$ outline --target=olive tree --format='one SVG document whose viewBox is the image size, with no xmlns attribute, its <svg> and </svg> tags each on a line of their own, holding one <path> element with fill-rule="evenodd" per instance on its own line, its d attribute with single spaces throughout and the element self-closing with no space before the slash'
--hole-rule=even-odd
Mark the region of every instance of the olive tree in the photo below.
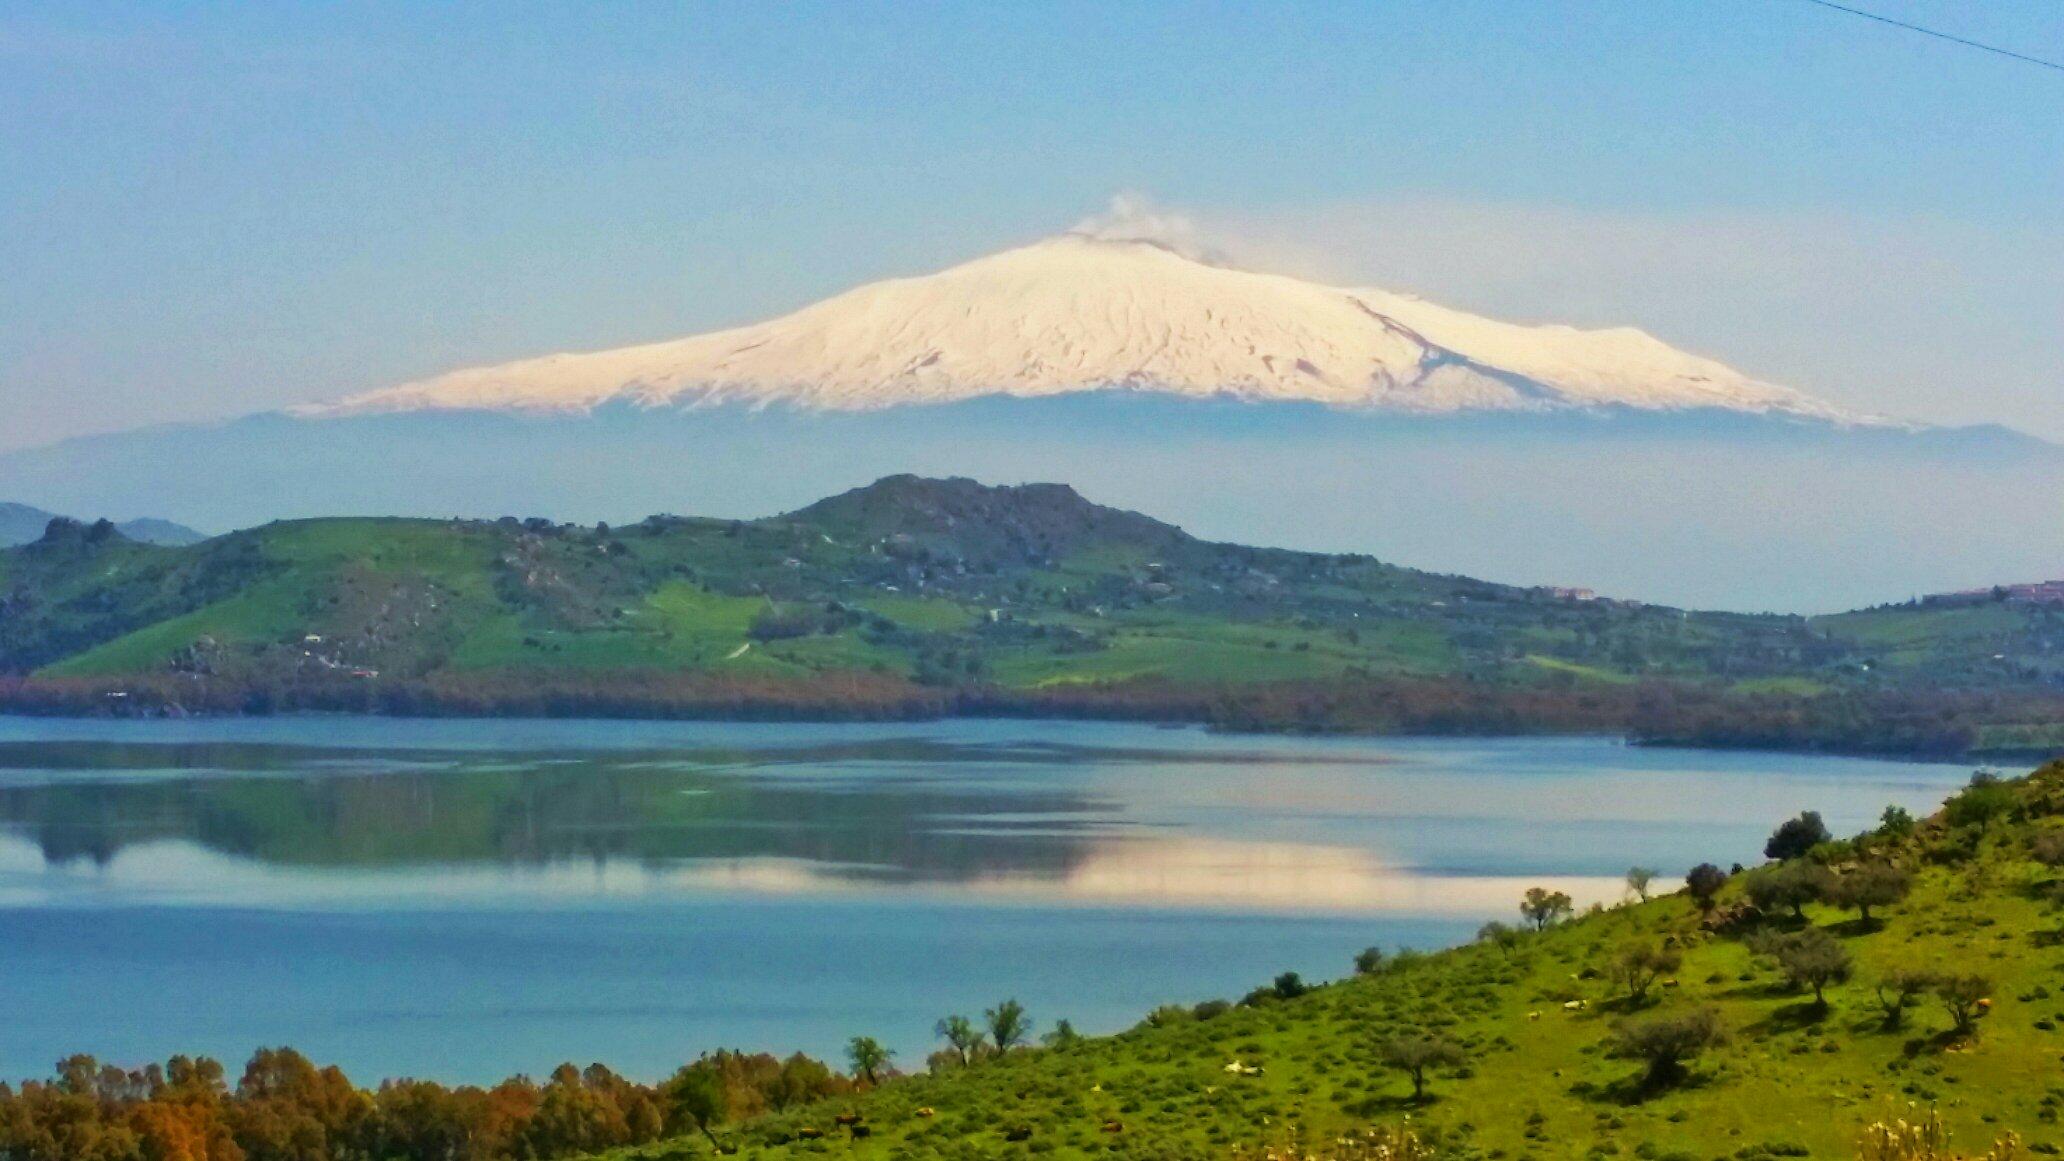
<svg viewBox="0 0 2064 1161">
<path fill-rule="evenodd" d="M 1898 1029 L 1903 1023 L 1906 1009 L 1912 1007 L 1919 997 L 1931 987 L 1934 981 L 1933 973 L 1913 969 L 1895 968 L 1882 974 L 1876 982 L 1874 990 L 1886 1029 Z"/>
<path fill-rule="evenodd" d="M 1780 824 L 1767 841 L 1764 850 L 1766 858 L 1783 861 L 1802 857 L 1818 845 L 1829 841 L 1832 837 L 1818 812 L 1807 811 Z"/>
<path fill-rule="evenodd" d="M 1975 1030 L 1976 1018 L 1991 990 L 1991 981 L 1982 975 L 1950 973 L 1938 976 L 1932 982 L 1931 990 L 1952 1018 L 1954 1031 L 1959 1035 L 1968 1035 Z"/>
<path fill-rule="evenodd" d="M 1571 914 L 1573 910 L 1573 901 L 1567 893 L 1559 891 L 1550 891 L 1540 886 L 1527 889 L 1520 905 L 1520 910 L 1524 918 L 1538 931 Z"/>
<path fill-rule="evenodd" d="M 1674 950 L 1643 943 L 1635 943 L 1622 948 L 1614 957 L 1610 966 L 1610 977 L 1626 990 L 1630 1002 L 1637 1006 L 1645 1002 L 1650 989 L 1658 979 L 1681 966 L 1681 955 Z"/>
<path fill-rule="evenodd" d="M 1973 774 L 1967 786 L 1944 804 L 1943 815 L 1950 825 L 1958 827 L 1972 826 L 1983 832 L 1994 820 L 2012 813 L 2017 804 L 2015 793 L 1996 773 L 1981 770 Z"/>
<path fill-rule="evenodd" d="M 1430 1068 L 1451 1067 L 1461 1064 L 1465 1058 L 1461 1049 L 1449 1041 L 1427 1033 L 1387 1039 L 1380 1047 L 1380 1057 L 1386 1066 L 1408 1074 L 1413 1084 L 1413 1100 L 1423 1102 L 1425 1095 L 1425 1075 Z"/>
<path fill-rule="evenodd" d="M 1804 920 L 1804 906 L 1825 899 L 1833 888 L 1834 876 L 1824 867 L 1805 862 L 1792 862 L 1757 870 L 1747 877 L 1744 889 L 1751 901 L 1759 908 L 1767 912 L 1781 909 L 1789 910 L 1795 919 Z"/>
<path fill-rule="evenodd" d="M 1767 942 L 1762 949 L 1774 959 L 1786 980 L 1794 987 L 1811 988 L 1816 1007 L 1826 1009 L 1825 989 L 1831 984 L 1846 979 L 1851 969 L 1850 956 L 1841 943 L 1821 928 L 1809 928 L 1780 936 Z"/>
<path fill-rule="evenodd" d="M 1911 889 L 1911 874 L 1905 870 L 1886 862 L 1871 862 L 1856 867 L 1834 878 L 1828 886 L 1826 900 L 1838 907 L 1856 910 L 1863 924 L 1870 924 L 1872 906 L 1892 906 L 1904 899 Z"/>
<path fill-rule="evenodd" d="M 1000 1054 L 1024 1043 L 1031 1030 L 1030 1021 L 1023 1006 L 1016 999 L 1007 999 L 994 1008 L 985 1010 L 984 1015 L 990 1040 L 996 1051 Z"/>
<path fill-rule="evenodd" d="M 664 1086 L 662 1091 L 671 1123 L 678 1127 L 691 1127 L 701 1132 L 720 1152 L 722 1148 L 712 1129 L 723 1121 L 728 1112 L 728 1102 L 723 1081 L 714 1068 L 701 1062 L 681 1068 Z"/>
<path fill-rule="evenodd" d="M 879 1075 L 891 1061 L 893 1054 L 872 1037 L 856 1036 L 849 1041 L 847 1052 L 854 1076 L 871 1086 L 879 1083 Z"/>
<path fill-rule="evenodd" d="M 1650 888 L 1657 874 L 1653 869 L 1635 865 L 1626 872 L 1625 881 L 1627 889 L 1645 904 L 1650 898 Z"/>
<path fill-rule="evenodd" d="M 1648 1067 L 1643 1082 L 1652 1087 L 1662 1087 L 1682 1079 L 1686 1063 L 1708 1049 L 1724 1045 L 1729 1037 L 1718 1013 L 1713 1008 L 1698 1008 L 1690 1011 L 1640 1020 L 1623 1020 L 1615 1026 L 1611 1047 L 1616 1056 L 1644 1061 Z"/>
<path fill-rule="evenodd" d="M 962 1065 L 970 1064 L 986 1044 L 985 1036 L 968 1017 L 961 1015 L 951 1015 L 939 1020 L 935 1027 L 935 1034 L 946 1041 Z"/>
<path fill-rule="evenodd" d="M 1690 869 L 1686 876 L 1686 886 L 1700 912 L 1708 912 L 1712 910 L 1718 893 L 1728 881 L 1728 874 L 1713 863 L 1702 863 Z"/>
<path fill-rule="evenodd" d="M 1478 941 L 1488 943 L 1504 951 L 1509 952 L 1520 943 L 1523 937 L 1520 931 L 1501 921 L 1491 920 L 1482 925 L 1477 932 Z"/>
<path fill-rule="evenodd" d="M 1904 838 L 1912 834 L 1916 828 L 1916 821 L 1910 812 L 1897 804 L 1887 806 L 1881 814 L 1877 834 L 1882 837 L 1894 839 Z"/>
</svg>

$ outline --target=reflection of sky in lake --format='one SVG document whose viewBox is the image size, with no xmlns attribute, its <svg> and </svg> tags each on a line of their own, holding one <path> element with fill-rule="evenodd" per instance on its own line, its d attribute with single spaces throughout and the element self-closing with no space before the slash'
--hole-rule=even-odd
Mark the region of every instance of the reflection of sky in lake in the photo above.
<svg viewBox="0 0 2064 1161">
<path fill-rule="evenodd" d="M 245 1053 L 252 1044 L 285 1039 L 358 1068 L 480 1079 L 577 1055 L 653 1072 L 718 1042 L 831 1052 L 862 1023 L 916 1053 L 943 1003 L 969 1008 L 1016 990 L 1046 1014 L 1112 1028 L 1162 1000 L 1237 991 L 1286 967 L 1329 976 L 1365 943 L 1447 942 L 1512 909 L 1526 885 L 1557 884 L 1582 900 L 1618 898 L 1625 867 L 1753 860 L 1775 820 L 1812 807 L 1840 833 L 1863 828 L 1890 801 L 1925 810 L 1968 775 L 1958 767 L 1813 757 L 1644 750 L 1593 739 L 1476 740 L 1245 738 L 1131 725 L 1005 722 L 874 725 L 391 721 L 323 718 L 147 723 L 0 720 L 0 941 L 0 986 L 28 1013 L 11 1047 L 0 1045 L 0 1076 L 40 1070 L 63 1051 Z M 396 993 L 420 1011 L 475 1013 L 465 1045 L 387 1020 Z M 665 1035 L 637 1024 L 646 987 L 694 995 Z M 231 992 L 160 988 L 111 1015 L 104 996 L 135 993 L 134 979 L 235 979 Z"/>
<path fill-rule="evenodd" d="M 887 892 L 1001 901 L 1311 910 L 1485 913 L 1515 880 L 1555 881 L 1588 899 L 1611 895 L 1623 868 L 1638 861 L 1674 873 L 1700 859 L 1747 859 L 1773 820 L 1811 804 L 1839 830 L 1861 827 L 1888 801 L 1926 808 L 1962 776 L 1952 767 L 1823 758 L 1634 749 L 1591 739 L 1462 741 L 1227 738 L 1130 726 L 997 723 L 843 727 L 518 723 L 519 749 L 487 750 L 482 723 L 365 723 L 305 719 L 267 722 L 111 724 L 36 741 L 41 722 L 0 726 L 0 897 L 18 906 L 65 901 L 308 905 L 550 901 L 714 891 L 844 896 Z"/>
<path fill-rule="evenodd" d="M 61 725 L 59 738 L 34 739 L 48 723 L 0 723 L 0 900 L 16 907 L 87 902 L 293 906 L 555 903 L 709 893 L 859 897 L 889 893 L 951 900 L 1360 912 L 1487 914 L 1519 881 L 1556 883 L 1584 899 L 1614 896 L 1621 871 L 1636 862 L 1674 874 L 1700 859 L 1749 860 L 1773 821 L 1810 805 L 1840 831 L 1862 828 L 1888 801 L 1926 809 L 1964 775 L 1957 767 L 1825 758 L 1636 749 L 1598 740 L 1253 739 L 1131 726 L 975 722 L 917 726 L 626 726 L 616 723 L 518 723 L 523 749 L 488 750 L 481 723 L 393 723 L 370 737 L 363 722 L 298 721 Z"/>
</svg>

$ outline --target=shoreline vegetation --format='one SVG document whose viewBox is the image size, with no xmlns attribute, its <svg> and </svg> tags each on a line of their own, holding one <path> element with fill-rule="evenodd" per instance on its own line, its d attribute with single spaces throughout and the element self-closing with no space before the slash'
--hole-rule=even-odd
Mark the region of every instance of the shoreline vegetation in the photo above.
<svg viewBox="0 0 2064 1161">
<path fill-rule="evenodd" d="M 1329 984 L 1285 972 L 1238 999 L 1163 1005 L 1126 1032 L 1091 1037 L 1006 999 L 976 1015 L 942 1015 L 930 1056 L 905 1062 L 863 1030 L 851 1038 L 842 1068 L 802 1055 L 709 1051 L 656 1084 L 630 1081 L 600 1064 L 559 1066 L 542 1084 L 520 1075 L 486 1087 L 397 1078 L 369 1090 L 287 1048 L 260 1048 L 234 1083 L 219 1062 L 184 1056 L 136 1069 L 70 1056 L 50 1079 L 0 1085 L 0 1156 L 15 1161 L 548 1161 L 571 1157 L 673 1161 L 724 1155 L 927 1159 L 1117 1156 L 1475 1161 L 1556 1156 L 1684 1161 L 1853 1156 L 1862 1161 L 1950 1161 L 1950 1141 L 1992 1144 L 1991 1159 L 2057 1154 L 2064 1088 L 2034 1080 L 2055 1061 L 2064 1014 L 2051 988 L 2064 928 L 2064 762 L 2010 781 L 1982 772 L 1926 820 L 1890 806 L 1874 828 L 1839 839 L 1810 811 L 1777 825 L 1756 868 L 1700 864 L 1666 885 L 1657 870 L 1631 867 L 1624 901 L 1576 913 L 1567 894 L 1536 886 L 1524 892 L 1510 922 L 1488 922 L 1471 943 L 1435 952 L 1366 948 Z"/>
<path fill-rule="evenodd" d="M 571 673 L 518 671 L 442 674 L 418 679 L 309 677 L 264 682 L 173 674 L 114 679 L 0 676 L 0 712 L 30 716 L 136 718 L 332 713 L 403 717 L 770 721 L 925 721 L 952 718 L 1033 718 L 1190 724 L 1228 733 L 1399 736 L 1619 735 L 1633 745 L 1804 752 L 1945 760 L 2044 761 L 2064 748 L 2064 696 L 2024 692 L 1847 691 L 1806 694 L 1729 692 L 1691 684 L 1579 684 L 1517 686 L 1439 678 L 1350 679 L 1201 684 L 1149 680 L 1060 684 L 1028 689 L 986 685 L 930 686 L 893 675 L 842 671 L 803 677 L 730 677 L 662 669 Z"/>
</svg>

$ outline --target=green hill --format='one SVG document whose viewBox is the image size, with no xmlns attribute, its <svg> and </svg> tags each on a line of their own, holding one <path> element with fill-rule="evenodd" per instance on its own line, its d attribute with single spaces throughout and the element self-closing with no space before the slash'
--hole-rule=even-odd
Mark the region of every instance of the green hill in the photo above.
<svg viewBox="0 0 2064 1161">
<path fill-rule="evenodd" d="M 2037 1156 L 2064 1148 L 2064 1079 L 2056 1066 L 2064 1045 L 2064 763 L 2015 783 L 1975 784 L 1918 829 L 1894 815 L 1881 830 L 1754 871 L 1723 876 L 1707 908 L 1685 891 L 1554 922 L 1539 932 L 1491 927 L 1476 944 L 1431 955 L 1392 955 L 1348 979 L 1307 990 L 1288 977 L 1238 1002 L 1164 1008 L 1121 1035 L 977 1055 L 967 1067 L 949 1052 L 924 1076 L 712 1126 L 725 1147 L 753 1157 L 853 1156 L 862 1158 L 1383 1156 L 1334 1144 L 1375 1127 L 1408 1125 L 1438 1158 L 1849 1158 L 1866 1124 L 1896 1118 L 1922 1120 L 1931 1106 L 1957 1142 L 1978 1152 L 2010 1130 Z M 1720 1040 L 1660 1069 L 1629 1053 L 1632 1040 L 1655 1044 L 1667 1032 L 1696 1043 L 1707 1026 Z M 708 1156 L 705 1139 L 687 1136 L 609 1155 L 618 1161 Z M 1396 1062 L 1429 1038 L 1438 1045 L 1421 1100 Z M 1883 892 L 1868 921 L 1831 901 L 1874 874 Z M 1824 1003 L 1782 967 L 1788 955 L 1798 971 L 1823 974 Z M 1808 882 L 1796 918 L 1782 899 L 1799 882 Z M 1909 1004 L 1898 1004 L 1901 973 L 1915 974 Z M 731 1093 L 747 1109 L 755 1094 Z"/>
<path fill-rule="evenodd" d="M 579 527 L 534 520 L 327 519 L 273 524 L 178 548 L 138 544 L 106 525 L 57 524 L 37 542 L 0 552 L 0 674 L 16 675 L 7 702 L 24 708 L 173 707 L 192 709 L 342 708 L 418 712 L 806 712 L 810 713 L 1103 712 L 1194 718 L 1262 728 L 1633 728 L 1665 738 L 1759 744 L 1759 732 L 1807 736 L 1845 747 L 1887 737 L 1897 749 L 2048 751 L 2064 616 L 2051 606 L 2007 599 L 1867 611 L 1826 618 L 1695 612 L 1421 572 L 1372 559 L 1209 543 L 1145 516 L 1096 506 L 1060 484 L 991 489 L 970 481 L 893 477 L 784 516 L 747 522 L 656 516 L 630 527 Z"/>
</svg>

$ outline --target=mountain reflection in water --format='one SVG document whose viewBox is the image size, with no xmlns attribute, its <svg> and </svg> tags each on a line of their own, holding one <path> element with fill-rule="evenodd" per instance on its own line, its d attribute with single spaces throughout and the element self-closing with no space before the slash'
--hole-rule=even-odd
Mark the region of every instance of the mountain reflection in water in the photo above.
<svg viewBox="0 0 2064 1161">
<path fill-rule="evenodd" d="M 1806 802 L 1799 784 L 1752 762 L 1630 762 L 1626 748 L 1598 740 L 1447 743 L 1430 765 L 1422 742 L 1239 740 L 1140 728 L 994 724 L 781 732 L 702 728 L 678 743 L 497 749 L 418 730 L 428 744 L 335 744 L 263 736 L 0 739 L 0 905 L 75 900 L 255 904 L 446 902 L 507 896 L 553 900 L 737 893 L 838 897 L 888 892 L 1007 902 L 1425 914 L 1495 913 L 1515 897 L 1518 880 L 1562 887 L 1583 901 L 1617 896 L 1620 866 L 1661 849 L 1691 862 L 1689 837 L 1725 823 L 1706 815 L 1702 797 L 1755 809 L 1748 782 Z M 1882 790 L 1952 784 L 1954 770 L 1883 762 L 1851 813 L 1883 803 Z M 1600 857 L 1575 853 L 1601 828 L 1623 834 L 1625 851 Z M 1785 811 L 1746 819 L 1754 829 Z"/>
<path fill-rule="evenodd" d="M 1925 811 L 1969 775 L 1964 768 L 1822 757 L 1637 750 L 1606 739 L 1243 738 L 1115 723 L 965 721 L 839 725 L 295 718 L 123 722 L 0 718 L 0 987 L 9 1004 L 0 1080 L 47 1074 L 51 1061 L 80 1050 L 133 1065 L 185 1051 L 240 1062 L 258 1045 L 287 1043 L 363 1077 L 413 1075 L 476 1083 L 590 1059 L 654 1080 L 703 1050 L 725 1046 L 836 1057 L 853 1034 L 877 1035 L 907 1060 L 923 1059 L 939 1016 L 1018 997 L 1042 1024 L 1065 1016 L 1087 1032 L 1123 1029 L 1157 1004 L 1238 995 L 1288 969 L 1316 980 L 1341 974 L 1361 947 L 1427 947 L 1466 939 L 1487 918 L 1511 919 L 1526 886 L 1559 883 L 1580 900 L 1617 898 L 1629 864 L 1677 875 L 1693 862 L 1754 859 L 1775 820 L 1812 808 L 1839 834 L 1861 829 L 1890 802 Z"/>
</svg>

